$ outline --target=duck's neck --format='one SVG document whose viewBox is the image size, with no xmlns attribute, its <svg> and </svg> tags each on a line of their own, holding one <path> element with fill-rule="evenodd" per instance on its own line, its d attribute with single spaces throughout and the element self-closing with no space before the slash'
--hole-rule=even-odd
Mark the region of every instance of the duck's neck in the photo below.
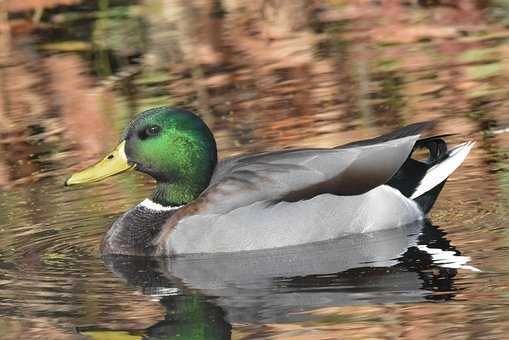
<svg viewBox="0 0 509 340">
<path fill-rule="evenodd" d="M 174 207 L 184 205 L 196 199 L 207 186 L 209 179 L 206 182 L 197 180 L 198 181 L 181 181 L 173 183 L 158 182 L 156 187 L 151 197 L 152 201 L 166 207 Z"/>
</svg>

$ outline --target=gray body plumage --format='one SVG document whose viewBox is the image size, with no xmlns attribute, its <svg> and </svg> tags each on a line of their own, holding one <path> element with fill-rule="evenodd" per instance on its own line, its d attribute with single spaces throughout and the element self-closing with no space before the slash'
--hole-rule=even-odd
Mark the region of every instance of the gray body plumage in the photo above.
<svg viewBox="0 0 509 340">
<path fill-rule="evenodd" d="M 226 214 L 200 214 L 185 218 L 178 223 L 167 241 L 167 246 L 173 254 L 230 252 L 265 249 L 298 245 L 332 239 L 351 234 L 369 232 L 400 227 L 421 219 L 423 215 L 416 203 L 408 199 L 396 190 L 388 186 L 380 186 L 364 194 L 351 196 L 337 196 L 329 194 L 323 194 L 304 201 L 272 203 L 268 201 L 262 201 L 234 209 Z"/>
</svg>

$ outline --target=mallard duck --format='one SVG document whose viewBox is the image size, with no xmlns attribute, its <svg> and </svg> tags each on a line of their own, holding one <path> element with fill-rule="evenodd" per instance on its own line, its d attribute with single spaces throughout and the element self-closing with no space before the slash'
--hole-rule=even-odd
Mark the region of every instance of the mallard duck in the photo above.
<svg viewBox="0 0 509 340">
<path fill-rule="evenodd" d="M 67 186 L 97 181 L 128 170 L 136 170 L 152 176 L 157 182 L 153 195 L 126 212 L 115 221 L 105 235 L 101 249 L 104 254 L 163 256 L 200 253 L 225 253 L 278 248 L 329 240 L 356 233 L 365 233 L 404 226 L 423 219 L 433 205 L 447 178 L 464 160 L 473 146 L 472 142 L 463 143 L 449 150 L 441 135 L 419 140 L 420 132 L 433 124 L 428 122 L 409 125 L 388 134 L 331 148 L 294 149 L 238 156 L 218 161 L 215 138 L 207 126 L 198 116 L 184 109 L 161 107 L 144 111 L 129 124 L 122 135 L 120 144 L 109 154 L 96 164 L 72 175 L 65 182 Z M 429 158 L 423 161 L 411 158 L 413 151 L 419 148 L 429 149 Z"/>
</svg>

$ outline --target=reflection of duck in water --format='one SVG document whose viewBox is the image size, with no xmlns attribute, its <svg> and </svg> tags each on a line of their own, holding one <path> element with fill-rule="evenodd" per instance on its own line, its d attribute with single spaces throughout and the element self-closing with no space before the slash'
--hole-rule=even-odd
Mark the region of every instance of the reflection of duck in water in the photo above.
<svg viewBox="0 0 509 340">
<path fill-rule="evenodd" d="M 427 300 L 446 300 L 454 296 L 455 286 L 453 280 L 459 265 L 455 262 L 436 264 L 429 253 L 421 250 L 422 246 L 446 253 L 455 252 L 456 256 L 449 256 L 451 261 L 464 260 L 438 230 L 426 221 L 402 228 L 348 236 L 344 238 L 302 246 L 243 253 L 239 256 L 211 255 L 187 255 L 170 258 L 135 257 L 112 255 L 105 257 L 105 262 L 114 273 L 152 297 L 159 297 L 161 303 L 167 310 L 167 318 L 146 330 L 147 338 L 168 337 L 173 334 L 190 334 L 192 329 L 203 337 L 187 337 L 191 339 L 229 339 L 230 323 L 286 323 L 308 321 L 313 317 L 305 312 L 325 307 L 365 304 L 394 303 L 409 303 Z"/>
<path fill-rule="evenodd" d="M 118 147 L 101 162 L 72 176 L 66 181 L 67 185 L 96 181 L 132 168 L 147 173 L 158 181 L 152 197 L 128 211 L 117 220 L 106 234 L 103 245 L 103 253 L 135 255 L 168 255 L 198 253 L 217 253 L 258 250 L 300 245 L 329 240 L 348 235 L 391 229 L 419 221 L 432 206 L 446 179 L 463 161 L 472 147 L 472 143 L 466 143 L 449 150 L 440 136 L 419 140 L 419 133 L 430 124 L 424 123 L 411 125 L 382 136 L 329 149 L 310 149 L 290 150 L 229 158 L 217 163 L 215 140 L 207 126 L 196 116 L 188 111 L 164 107 L 146 111 L 129 124 Z M 418 161 L 410 158 L 414 149 L 422 147 L 428 148 L 430 155 L 427 161 Z"/>
</svg>

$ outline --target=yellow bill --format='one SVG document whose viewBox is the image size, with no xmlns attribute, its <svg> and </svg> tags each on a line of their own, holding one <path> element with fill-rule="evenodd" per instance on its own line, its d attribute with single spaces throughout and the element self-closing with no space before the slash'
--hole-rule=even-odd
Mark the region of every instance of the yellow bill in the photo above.
<svg viewBox="0 0 509 340">
<path fill-rule="evenodd" d="M 94 165 L 72 175 L 65 181 L 65 185 L 67 186 L 86 183 L 95 182 L 131 169 L 135 167 L 135 165 L 129 165 L 125 151 L 125 141 L 122 141 L 114 150 L 103 159 Z"/>
</svg>

